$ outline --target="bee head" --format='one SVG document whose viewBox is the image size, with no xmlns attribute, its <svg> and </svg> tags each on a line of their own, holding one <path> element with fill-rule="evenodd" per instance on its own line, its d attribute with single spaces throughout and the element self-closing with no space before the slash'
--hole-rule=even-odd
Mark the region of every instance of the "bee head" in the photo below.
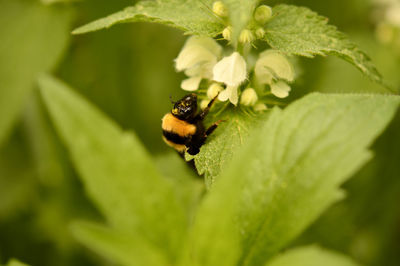
<svg viewBox="0 0 400 266">
<path fill-rule="evenodd" d="M 178 101 L 174 103 L 174 106 L 171 112 L 174 116 L 180 118 L 178 119 L 187 120 L 193 118 L 197 111 L 197 95 L 193 93 L 185 96 L 181 99 Z"/>
</svg>

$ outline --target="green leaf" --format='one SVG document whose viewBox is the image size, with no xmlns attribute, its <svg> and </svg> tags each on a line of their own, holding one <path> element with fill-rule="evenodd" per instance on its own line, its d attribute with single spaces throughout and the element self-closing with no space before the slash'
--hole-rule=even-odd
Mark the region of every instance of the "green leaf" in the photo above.
<svg viewBox="0 0 400 266">
<path fill-rule="evenodd" d="M 183 235 L 187 224 L 182 204 L 178 201 L 170 182 L 159 174 L 151 158 L 138 139 L 133 133 L 123 132 L 115 123 L 111 121 L 86 101 L 61 82 L 48 76 L 44 76 L 40 80 L 41 91 L 45 102 L 58 132 L 71 154 L 73 163 L 77 169 L 89 195 L 112 225 L 120 231 L 135 235 L 144 239 L 158 248 L 166 252 L 169 259 L 173 260 L 181 245 Z"/>
<path fill-rule="evenodd" d="M 134 237 L 130 237 L 125 234 L 98 224 L 87 222 L 74 222 L 71 228 L 74 235 L 80 242 L 87 246 L 100 255 L 110 258 L 120 264 L 128 266 L 130 265 L 147 266 L 149 265 L 156 266 L 168 265 L 166 258 L 161 254 L 150 244 L 146 240 L 136 236 Z"/>
<path fill-rule="evenodd" d="M 260 0 L 223 0 L 223 4 L 224 3 L 228 9 L 230 21 L 233 29 L 233 36 L 232 38 L 234 43 L 238 39 L 240 32 L 247 26 L 253 15 L 254 10 Z"/>
<path fill-rule="evenodd" d="M 236 151 L 247 141 L 250 133 L 250 129 L 256 127 L 257 122 L 263 119 L 243 112 L 235 109 L 225 112 L 221 117 L 226 121 L 220 124 L 218 128 L 214 132 L 207 140 L 206 144 L 202 146 L 200 153 L 195 158 L 196 169 L 200 175 L 205 175 L 206 186 L 211 187 L 215 180 L 222 170 L 231 160 Z"/>
<path fill-rule="evenodd" d="M 273 8 L 273 18 L 267 23 L 265 39 L 272 48 L 283 51 L 288 54 L 309 57 L 313 57 L 316 55 L 333 55 L 341 58 L 349 62 L 358 68 L 363 73 L 373 81 L 383 83 L 381 76 L 368 56 L 362 51 L 342 33 L 338 31 L 336 27 L 328 24 L 328 19 L 319 15 L 307 8 L 288 5 L 279 5 Z"/>
<path fill-rule="evenodd" d="M 284 110 L 274 109 L 267 120 L 257 132 L 253 133 L 247 144 L 233 158 L 228 169 L 221 174 L 200 207 L 193 229 L 189 254 L 198 261 L 211 261 L 199 265 L 219 265 L 210 259 L 220 256 L 234 262 L 236 258 L 228 251 L 241 252 L 239 264 L 249 266 L 262 264 L 297 236 L 334 202 L 343 197 L 339 186 L 356 172 L 372 155 L 367 148 L 382 131 L 392 118 L 400 102 L 400 98 L 396 96 L 356 95 L 332 95 L 312 94 L 292 104 Z"/>
<path fill-rule="evenodd" d="M 180 202 L 184 204 L 189 221 L 192 215 L 200 200 L 201 196 L 204 192 L 204 183 L 203 179 L 196 174 L 196 170 L 191 168 L 177 153 L 169 153 L 155 157 L 155 162 L 160 172 L 173 183 L 173 187 L 178 198 Z"/>
<path fill-rule="evenodd" d="M 335 252 L 323 249 L 317 246 L 307 246 L 293 249 L 279 255 L 266 264 L 266 266 L 322 266 L 320 265 L 329 266 L 358 266 L 359 264 L 355 263 L 351 258 Z"/>
<path fill-rule="evenodd" d="M 11 259 L 11 261 L 10 259 L 6 266 L 28 266 L 30 265 L 21 262 L 15 259 Z"/>
<path fill-rule="evenodd" d="M 9 0 L 0 0 L 0 34 L 1 38 L 0 49 L 0 145 L 7 136 L 18 117 L 23 105 L 29 94 L 38 73 L 51 70 L 57 62 L 65 48 L 69 38 L 69 25 L 71 18 L 71 11 L 65 8 L 55 7 L 46 7 L 35 1 Z"/>
<path fill-rule="evenodd" d="M 213 1 L 209 0 L 160 0 L 158 1 L 142 1 L 131 7 L 128 7 L 121 11 L 95 21 L 81 27 L 73 31 L 73 34 L 81 34 L 107 28 L 119 23 L 135 22 L 140 21 L 160 23 L 183 30 L 187 34 L 193 34 L 209 36 L 213 37 L 221 33 L 224 27 L 222 21 L 211 11 L 211 5 Z"/>
</svg>

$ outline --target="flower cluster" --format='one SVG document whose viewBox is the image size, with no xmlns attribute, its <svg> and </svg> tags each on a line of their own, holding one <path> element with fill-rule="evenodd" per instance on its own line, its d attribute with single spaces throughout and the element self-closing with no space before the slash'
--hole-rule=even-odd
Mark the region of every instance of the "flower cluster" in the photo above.
<svg viewBox="0 0 400 266">
<path fill-rule="evenodd" d="M 284 98 L 288 96 L 291 89 L 289 83 L 293 82 L 295 77 L 293 66 L 287 57 L 280 52 L 270 49 L 260 52 L 242 49 L 241 51 L 229 47 L 225 49 L 212 38 L 199 36 L 192 36 L 186 42 L 175 61 L 176 71 L 182 71 L 189 77 L 181 82 L 181 89 L 188 91 L 206 90 L 205 98 L 200 105 L 203 109 L 210 100 L 218 95 L 218 100 L 222 102 L 228 101 L 235 106 L 239 104 L 252 108 L 257 111 L 261 111 L 267 109 L 268 97 Z M 250 47 L 255 40 L 263 38 L 265 34 L 264 25 L 272 17 L 272 11 L 270 7 L 263 5 L 256 9 L 254 13 L 252 27 L 241 31 L 238 40 L 242 47 Z M 227 18 L 229 11 L 221 1 L 213 3 L 213 12 L 222 18 Z M 232 37 L 232 26 L 227 26 L 221 33 L 224 39 L 230 42 Z M 251 58 L 256 58 L 255 62 Z"/>
</svg>

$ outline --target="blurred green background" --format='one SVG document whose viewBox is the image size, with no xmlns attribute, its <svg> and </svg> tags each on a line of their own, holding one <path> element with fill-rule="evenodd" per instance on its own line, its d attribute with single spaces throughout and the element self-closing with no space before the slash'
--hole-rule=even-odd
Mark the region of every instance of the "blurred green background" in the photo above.
<svg viewBox="0 0 400 266">
<path fill-rule="evenodd" d="M 112 265 L 75 242 L 69 231 L 69 223 L 76 218 L 102 219 L 87 197 L 64 148 L 56 135 L 38 94 L 35 81 L 41 72 L 50 72 L 75 88 L 125 129 L 135 131 L 153 155 L 170 151 L 160 138 L 160 118 L 170 109 L 169 95 L 177 98 L 185 93 L 178 88 L 184 75 L 175 72 L 173 61 L 186 39 L 180 31 L 154 24 L 141 23 L 120 25 L 107 30 L 74 37 L 69 33 L 76 27 L 131 5 L 135 1 L 121 0 L 42 1 L 36 0 L 0 0 L 0 265 L 14 257 L 32 265 Z M 400 261 L 400 114 L 374 145 L 375 158 L 344 186 L 348 194 L 347 199 L 333 207 L 293 244 L 316 243 L 349 254 L 364 265 L 399 266 Z M 346 33 L 368 53 L 389 83 L 396 88 L 400 88 L 400 41 L 382 42 L 376 33 L 377 25 L 384 19 L 378 7 L 367 0 L 343 0 L 331 1 L 309 0 L 287 1 L 264 1 L 269 5 L 288 3 L 306 6 L 329 18 L 330 22 Z M 361 73 L 345 62 L 329 57 L 300 60 L 298 70 L 301 74 L 294 86 L 292 100 L 312 91 L 355 93 L 359 92 L 384 93 L 384 89 L 363 77 Z"/>
</svg>

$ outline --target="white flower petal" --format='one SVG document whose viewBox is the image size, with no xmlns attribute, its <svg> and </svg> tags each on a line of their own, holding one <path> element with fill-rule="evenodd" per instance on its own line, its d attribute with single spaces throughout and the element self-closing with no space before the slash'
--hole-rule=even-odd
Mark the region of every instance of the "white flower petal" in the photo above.
<svg viewBox="0 0 400 266">
<path fill-rule="evenodd" d="M 194 91 L 198 89 L 200 83 L 202 78 L 199 76 L 195 76 L 197 77 L 193 77 L 183 80 L 181 84 L 181 88 L 184 90 L 189 91 Z"/>
<path fill-rule="evenodd" d="M 192 68 L 200 64 L 205 63 L 211 61 L 216 61 L 216 56 L 211 52 L 205 48 L 201 46 L 197 45 L 193 45 L 191 46 L 185 47 L 180 53 L 176 59 L 175 62 L 177 71 L 181 71 Z"/>
<path fill-rule="evenodd" d="M 217 62 L 216 58 L 215 57 L 211 59 L 211 60 L 203 62 L 200 64 L 198 64 L 193 67 L 188 69 L 184 72 L 187 76 L 191 77 L 196 76 L 200 76 L 206 79 L 210 79 L 212 78 L 212 74 L 213 68 Z"/>
<path fill-rule="evenodd" d="M 216 56 L 218 57 L 220 56 L 222 52 L 222 48 L 213 38 L 201 36 L 192 36 L 186 41 L 185 46 L 185 47 L 194 45 L 198 45 L 201 46 L 205 48 L 211 52 Z"/>
<path fill-rule="evenodd" d="M 227 84 L 229 86 L 237 86 L 241 84 L 245 80 L 247 76 L 246 63 L 244 59 L 238 52 L 234 52 L 231 56 L 225 57 L 214 66 L 213 71 L 213 80 Z"/>
<path fill-rule="evenodd" d="M 272 79 L 270 77 L 272 73 L 276 78 L 283 79 L 289 82 L 293 81 L 295 76 L 294 71 L 292 65 L 289 61 L 284 55 L 277 51 L 269 49 L 271 50 L 267 50 L 260 54 L 260 56 L 256 63 L 255 68 L 255 73 L 257 80 L 263 84 L 271 84 Z"/>
<path fill-rule="evenodd" d="M 238 102 L 238 87 L 236 86 L 232 87 L 227 87 L 230 88 L 231 88 L 231 93 L 229 98 L 230 102 L 236 106 Z"/>
<path fill-rule="evenodd" d="M 270 85 L 271 86 L 271 90 L 272 94 L 279 98 L 285 98 L 288 96 L 291 89 L 289 85 L 286 83 L 282 81 L 279 81 Z"/>
<path fill-rule="evenodd" d="M 221 101 L 225 101 L 229 99 L 230 102 L 235 105 L 238 103 L 238 87 L 236 86 L 228 86 L 226 89 L 219 93 L 218 98 Z"/>
</svg>

